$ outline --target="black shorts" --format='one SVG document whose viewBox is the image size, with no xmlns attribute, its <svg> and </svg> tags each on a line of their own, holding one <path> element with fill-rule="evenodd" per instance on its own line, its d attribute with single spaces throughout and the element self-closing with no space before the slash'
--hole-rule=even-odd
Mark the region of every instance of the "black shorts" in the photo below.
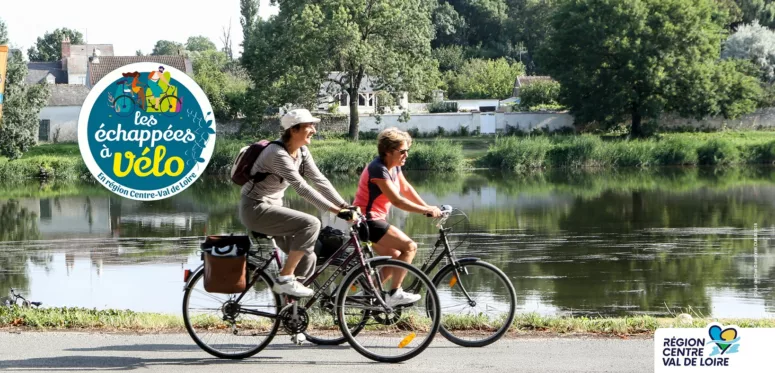
<svg viewBox="0 0 775 373">
<path fill-rule="evenodd" d="M 369 231 L 369 240 L 373 243 L 378 243 L 381 239 L 388 231 L 391 225 L 384 220 L 368 220 L 367 224 Z"/>
</svg>

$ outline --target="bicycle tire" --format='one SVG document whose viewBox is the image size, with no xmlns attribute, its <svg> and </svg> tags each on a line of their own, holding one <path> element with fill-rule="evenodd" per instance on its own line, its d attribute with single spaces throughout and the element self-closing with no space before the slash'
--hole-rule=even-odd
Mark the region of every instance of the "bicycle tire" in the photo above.
<svg viewBox="0 0 775 373">
<path fill-rule="evenodd" d="M 272 340 L 277 333 L 280 323 L 280 318 L 274 318 L 270 331 L 264 341 L 254 348 L 241 353 L 231 354 L 225 354 L 211 347 L 199 338 L 198 334 L 194 331 L 189 317 L 188 306 L 191 294 L 196 284 L 204 275 L 204 268 L 202 268 L 193 275 L 191 280 L 184 291 L 183 310 L 183 318 L 186 329 L 188 333 L 199 347 L 208 353 L 219 358 L 232 359 L 243 359 L 255 355 L 266 347 Z M 269 291 L 271 291 L 273 284 L 271 277 L 261 270 L 258 275 L 268 286 Z M 281 307 L 281 301 L 278 294 L 272 292 L 276 305 L 276 313 L 279 314 Z"/>
<path fill-rule="evenodd" d="M 427 333 L 429 337 L 409 353 L 398 356 L 384 356 L 373 353 L 359 343 L 355 338 L 358 334 L 353 334 L 347 327 L 344 311 L 345 298 L 349 289 L 349 285 L 356 281 L 358 276 L 363 275 L 363 271 L 358 269 L 351 271 L 345 278 L 337 296 L 337 316 L 339 320 L 340 329 L 351 346 L 362 355 L 372 360 L 380 362 L 396 363 L 405 361 L 415 357 L 426 349 L 433 340 L 440 327 L 440 305 L 438 296 L 428 276 L 417 268 L 405 262 L 393 259 L 383 259 L 370 262 L 372 268 L 374 273 L 379 273 L 379 267 L 387 265 L 404 268 L 407 272 L 407 276 L 411 275 L 416 277 L 426 285 L 426 302 L 428 302 L 429 313 L 436 316 L 430 316 L 433 320 L 428 332 Z M 374 320 L 374 314 L 370 316 Z"/>
<path fill-rule="evenodd" d="M 134 111 L 135 105 L 136 105 L 135 101 L 131 96 L 127 95 L 121 95 L 115 99 L 113 107 L 117 115 L 121 117 L 127 117 L 131 115 Z M 119 105 L 128 107 L 129 109 L 125 111 L 120 111 L 117 109 Z"/>
<path fill-rule="evenodd" d="M 318 335 L 312 335 L 309 328 L 303 333 L 308 341 L 314 344 L 328 346 L 340 345 L 348 341 L 343 334 L 339 333 L 337 337 L 333 338 L 328 338 Z M 361 321 L 353 331 L 353 335 L 357 335 L 365 326 L 365 324 L 369 317 L 369 313 L 365 311 Z M 323 298 L 319 299 L 313 306 L 323 306 L 323 302 L 328 301 L 335 301 L 335 297 L 337 296 L 337 289 L 332 290 L 332 294 L 327 294 L 324 296 L 330 298 L 327 300 Z M 331 313 L 332 318 L 338 323 L 338 319 L 334 310 Z M 317 286 L 317 284 L 313 282 L 313 286 Z M 308 314 L 312 314 L 311 313 L 308 309 Z M 333 304 L 334 309 L 337 307 Z M 328 310 L 323 311 L 328 313 Z"/>
<path fill-rule="evenodd" d="M 440 333 L 448 340 L 462 347 L 482 347 L 493 343 L 500 339 L 508 330 L 513 322 L 516 312 L 516 293 L 512 283 L 505 274 L 497 267 L 489 263 L 478 260 L 462 260 L 458 262 L 458 266 L 462 267 L 473 266 L 478 266 L 490 271 L 494 272 L 495 276 L 499 277 L 507 287 L 509 295 L 510 303 L 509 312 L 503 326 L 490 336 L 483 340 L 473 341 L 463 339 L 456 336 L 442 324 L 439 329 Z M 441 281 L 447 274 L 453 271 L 455 267 L 454 263 L 450 263 L 442 268 L 434 277 L 433 284 L 437 289 Z"/>
</svg>

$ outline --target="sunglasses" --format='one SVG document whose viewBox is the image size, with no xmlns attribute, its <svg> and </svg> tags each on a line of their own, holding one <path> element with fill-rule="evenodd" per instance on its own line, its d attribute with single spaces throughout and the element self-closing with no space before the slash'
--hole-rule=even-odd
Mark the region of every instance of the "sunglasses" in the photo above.
<svg viewBox="0 0 775 373">
<path fill-rule="evenodd" d="M 408 148 L 407 149 L 403 149 L 397 150 L 401 155 L 409 154 L 408 153 L 410 149 Z"/>
</svg>

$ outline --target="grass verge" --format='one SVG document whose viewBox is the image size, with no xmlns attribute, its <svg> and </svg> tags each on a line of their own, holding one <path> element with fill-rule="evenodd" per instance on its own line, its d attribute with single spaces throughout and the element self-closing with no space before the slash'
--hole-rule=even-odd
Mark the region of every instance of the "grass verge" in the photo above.
<svg viewBox="0 0 775 373">
<path fill-rule="evenodd" d="M 181 315 L 138 312 L 126 310 L 100 310 L 80 308 L 42 308 L 0 307 L 0 328 L 25 328 L 45 331 L 68 330 L 122 331 L 141 332 L 181 332 L 185 329 Z M 546 316 L 534 313 L 517 314 L 510 330 L 511 333 L 530 332 L 543 332 L 557 334 L 585 334 L 634 335 L 651 334 L 658 328 L 686 327 L 703 328 L 714 320 L 726 325 L 732 324 L 746 328 L 775 328 L 775 319 L 731 319 L 695 318 L 688 322 L 678 318 L 660 318 L 649 316 L 605 317 L 595 318 L 583 317 Z M 453 323 L 448 324 L 453 330 L 485 331 L 491 326 L 476 317 L 457 317 Z"/>
</svg>

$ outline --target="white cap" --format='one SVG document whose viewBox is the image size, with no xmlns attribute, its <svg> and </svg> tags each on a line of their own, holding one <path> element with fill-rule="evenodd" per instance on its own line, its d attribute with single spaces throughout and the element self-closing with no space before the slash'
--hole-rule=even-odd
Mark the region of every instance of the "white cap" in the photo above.
<svg viewBox="0 0 775 373">
<path fill-rule="evenodd" d="M 320 118 L 313 117 L 311 113 L 306 109 L 295 109 L 286 113 L 281 119 L 281 125 L 284 130 L 286 130 L 298 124 L 303 123 L 316 123 L 320 122 Z"/>
</svg>

